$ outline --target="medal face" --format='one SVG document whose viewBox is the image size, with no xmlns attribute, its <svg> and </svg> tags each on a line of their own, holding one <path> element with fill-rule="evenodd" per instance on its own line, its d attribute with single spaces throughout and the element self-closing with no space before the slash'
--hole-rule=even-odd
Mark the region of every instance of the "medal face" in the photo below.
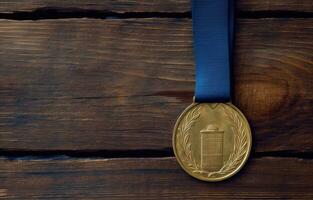
<svg viewBox="0 0 313 200">
<path fill-rule="evenodd" d="M 242 113 L 234 106 L 230 104 L 218 103 L 194 103 L 185 110 L 179 118 L 175 125 L 173 137 L 173 147 L 175 155 L 179 163 L 186 172 L 196 178 L 205 181 L 212 181 L 212 182 L 224 180 L 236 174 L 243 166 L 247 160 L 251 150 L 252 140 L 251 131 L 248 122 Z"/>
</svg>

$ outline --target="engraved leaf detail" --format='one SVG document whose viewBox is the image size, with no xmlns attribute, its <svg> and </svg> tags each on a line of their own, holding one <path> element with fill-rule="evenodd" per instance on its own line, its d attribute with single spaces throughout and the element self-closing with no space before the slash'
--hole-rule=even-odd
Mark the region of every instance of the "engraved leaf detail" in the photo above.
<svg viewBox="0 0 313 200">
<path fill-rule="evenodd" d="M 229 157 L 229 158 L 223 166 L 219 171 L 213 172 L 208 174 L 208 177 L 227 174 L 231 172 L 237 168 L 241 163 L 244 156 L 246 155 L 248 146 L 246 134 L 245 136 L 245 128 L 237 112 L 227 109 L 224 106 L 224 110 L 227 120 L 229 120 L 233 125 L 232 129 L 235 134 L 233 150 Z"/>
<path fill-rule="evenodd" d="M 197 107 L 192 110 L 192 111 L 188 113 L 182 122 L 179 128 L 178 129 L 178 140 L 182 141 L 180 143 L 182 147 L 180 153 L 185 155 L 185 158 L 187 159 L 184 160 L 187 164 L 193 171 L 194 172 L 198 172 L 200 171 L 199 167 L 195 161 L 192 154 L 190 138 L 190 129 L 194 126 L 196 121 L 200 116 L 200 107 Z"/>
</svg>

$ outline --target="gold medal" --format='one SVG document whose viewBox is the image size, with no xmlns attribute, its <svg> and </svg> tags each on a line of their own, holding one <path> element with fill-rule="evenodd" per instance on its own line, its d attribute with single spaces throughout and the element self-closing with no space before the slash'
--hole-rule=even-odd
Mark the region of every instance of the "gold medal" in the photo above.
<svg viewBox="0 0 313 200">
<path fill-rule="evenodd" d="M 224 180 L 236 174 L 243 166 L 247 160 L 251 150 L 252 140 L 251 131 L 248 122 L 242 113 L 236 107 L 229 103 L 192 103 L 181 115 L 176 123 L 173 134 L 173 147 L 176 158 L 183 169 L 192 176 L 200 180 L 214 182 Z"/>
</svg>

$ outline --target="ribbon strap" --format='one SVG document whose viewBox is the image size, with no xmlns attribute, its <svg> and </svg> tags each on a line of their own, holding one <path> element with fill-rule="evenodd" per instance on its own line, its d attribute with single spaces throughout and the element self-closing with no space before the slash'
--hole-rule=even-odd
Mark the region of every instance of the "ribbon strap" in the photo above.
<svg viewBox="0 0 313 200">
<path fill-rule="evenodd" d="M 229 102 L 231 97 L 230 80 L 230 70 L 233 40 L 234 9 L 233 0 L 192 0 L 192 12 L 193 24 L 194 44 L 194 48 L 196 64 L 196 78 L 195 101 L 198 102 Z"/>
</svg>

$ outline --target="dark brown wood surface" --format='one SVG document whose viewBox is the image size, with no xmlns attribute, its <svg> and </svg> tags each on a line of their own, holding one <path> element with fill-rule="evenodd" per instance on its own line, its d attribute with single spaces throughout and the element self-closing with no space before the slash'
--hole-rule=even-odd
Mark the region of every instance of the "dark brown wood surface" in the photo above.
<svg viewBox="0 0 313 200">
<path fill-rule="evenodd" d="M 192 50 L 191 19 L 130 19 L 120 20 L 68 19 L 58 20 L 26 21 L 0 20 L 0 39 L 3 43 L 0 47 L 1 71 L 0 75 L 1 127 L 0 147 L 4 149 L 49 150 L 106 149 L 124 150 L 135 149 L 162 149 L 171 147 L 172 128 L 178 116 L 187 105 L 191 103 L 194 89 L 194 68 Z M 313 32 L 313 19 L 245 19 L 238 21 L 238 27 L 234 71 L 234 102 L 247 116 L 252 125 L 256 151 L 312 151 L 312 138 L 313 116 L 312 109 L 313 92 L 312 88 Z"/>
<path fill-rule="evenodd" d="M 20 11 L 27 12 L 37 10 L 50 8 L 51 9 L 55 8 L 72 9 L 76 10 L 79 9 L 86 10 L 86 9 L 103 11 L 124 12 L 171 12 L 169 13 L 178 12 L 189 12 L 191 7 L 189 0 L 166 0 L 168 1 L 160 0 L 121 0 L 83 0 L 81 1 L 71 0 L 6 0 L 1 2 L 0 3 L 0 12 L 5 13 L 10 13 Z M 239 0 L 236 1 L 238 9 L 241 11 L 284 11 L 313 12 L 313 4 L 311 0 L 273 0 L 269 1 L 249 0 Z"/>
<path fill-rule="evenodd" d="M 238 9 L 233 77 L 234 92 L 233 101 L 247 116 L 253 131 L 253 152 L 247 166 L 236 176 L 225 182 L 210 184 L 198 181 L 185 174 L 176 163 L 171 147 L 172 128 L 181 111 L 191 103 L 194 90 L 194 60 L 192 50 L 192 37 L 190 7 L 189 0 L 150 1 L 146 0 L 86 1 L 36 0 L 7 0 L 0 3 L 0 199 L 297 199 L 313 199 L 312 167 L 313 127 L 313 2 L 309 0 L 277 0 L 269 1 L 237 0 Z"/>
<path fill-rule="evenodd" d="M 312 170 L 313 164 L 313 160 L 302 160 L 294 158 L 270 158 L 254 159 L 245 167 L 241 173 L 229 181 L 218 183 L 210 183 L 200 182 L 192 178 L 184 173 L 173 158 L 137 159 L 128 159 L 88 160 L 73 160 L 57 161 L 51 160 L 43 161 L 0 161 L 0 177 L 4 177 L 0 184 L 0 198 L 9 199 L 106 199 L 110 200 L 125 199 L 147 199 L 151 200 L 168 199 L 200 200 L 209 199 L 313 199 L 313 186 L 312 182 L 313 176 Z"/>
</svg>

